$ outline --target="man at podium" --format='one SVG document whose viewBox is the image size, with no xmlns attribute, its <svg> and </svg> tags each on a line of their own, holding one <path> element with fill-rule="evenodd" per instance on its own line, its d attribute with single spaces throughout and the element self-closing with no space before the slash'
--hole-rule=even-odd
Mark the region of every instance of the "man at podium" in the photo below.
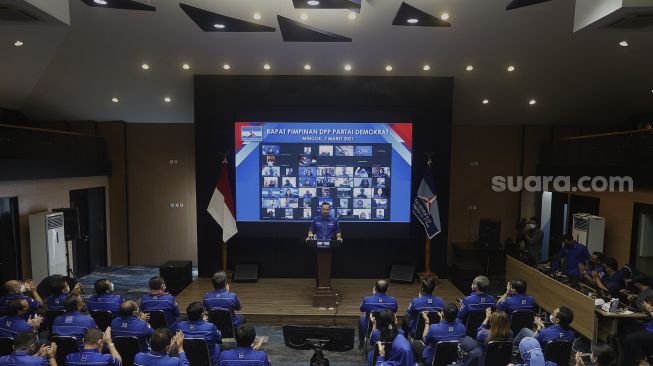
<svg viewBox="0 0 653 366">
<path fill-rule="evenodd" d="M 339 225 L 338 219 L 331 216 L 330 213 L 331 207 L 328 202 L 323 202 L 321 205 L 321 215 L 315 216 L 312 221 L 310 227 L 306 241 L 307 240 L 331 240 L 335 237 L 337 240 L 342 241 L 341 231 Z"/>
</svg>

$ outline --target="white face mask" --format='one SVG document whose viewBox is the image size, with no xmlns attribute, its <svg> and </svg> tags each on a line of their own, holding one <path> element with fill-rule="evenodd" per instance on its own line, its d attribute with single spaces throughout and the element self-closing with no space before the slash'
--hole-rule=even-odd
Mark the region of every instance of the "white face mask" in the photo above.
<svg viewBox="0 0 653 366">
<path fill-rule="evenodd" d="M 28 288 L 25 284 L 21 284 L 20 287 L 19 292 L 20 290 L 20 294 L 21 293 L 25 292 Z"/>
<path fill-rule="evenodd" d="M 529 224 L 529 228 L 531 229 L 535 229 L 536 227 L 536 225 L 534 224 Z"/>
<path fill-rule="evenodd" d="M 114 284 L 112 283 L 110 283 L 109 289 L 112 293 L 114 290 Z"/>
<path fill-rule="evenodd" d="M 557 319 L 553 313 L 551 315 L 550 313 L 549 319 L 551 323 L 556 324 L 558 320 Z"/>
</svg>

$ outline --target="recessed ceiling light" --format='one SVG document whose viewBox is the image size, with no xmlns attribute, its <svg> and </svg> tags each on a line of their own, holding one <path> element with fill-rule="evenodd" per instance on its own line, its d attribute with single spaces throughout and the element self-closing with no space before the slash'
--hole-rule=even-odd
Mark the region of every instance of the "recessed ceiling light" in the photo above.
<svg viewBox="0 0 653 366">
<path fill-rule="evenodd" d="M 536 104 L 536 100 L 534 99 L 530 99 L 529 101 L 529 105 L 534 105 Z"/>
<path fill-rule="evenodd" d="M 264 64 L 263 68 L 266 70 L 270 70 L 271 69 L 271 65 L 269 64 Z"/>
<path fill-rule="evenodd" d="M 311 6 L 317 6 L 321 3 L 319 1 L 315 0 L 311 0 L 307 1 L 307 4 Z"/>
<path fill-rule="evenodd" d="M 95 3 L 99 5 L 106 5 L 109 3 L 105 0 L 94 0 L 94 4 Z"/>
<path fill-rule="evenodd" d="M 258 20 L 262 19 L 261 18 L 261 15 L 258 13 L 254 13 L 253 15 L 253 19 Z"/>
<path fill-rule="evenodd" d="M 142 69 L 145 70 L 149 70 L 150 66 L 147 64 L 145 63 L 141 65 Z"/>
<path fill-rule="evenodd" d="M 416 18 L 411 18 L 407 19 L 407 22 L 411 24 L 415 24 L 419 22 L 420 21 Z"/>
<path fill-rule="evenodd" d="M 305 66 L 304 64 L 304 69 L 308 71 L 309 70 L 311 70 L 311 66 L 310 64 L 306 64 Z"/>
<path fill-rule="evenodd" d="M 393 70 L 393 67 L 391 65 L 387 65 L 385 68 L 386 72 L 387 70 L 388 72 Z"/>
<path fill-rule="evenodd" d="M 308 19 L 308 15 L 306 13 L 302 13 L 300 16 L 300 17 L 302 20 L 306 20 Z"/>
<path fill-rule="evenodd" d="M 623 47 L 625 47 L 629 46 L 629 43 L 626 41 L 624 40 L 620 42 L 619 41 L 619 45 Z"/>
<path fill-rule="evenodd" d="M 423 68 L 424 71 L 429 71 L 431 69 L 430 65 L 424 65 Z"/>
<path fill-rule="evenodd" d="M 509 72 L 511 72 L 515 71 L 515 66 L 511 65 L 510 64 L 507 68 L 508 73 Z"/>
<path fill-rule="evenodd" d="M 224 70 L 228 70 L 232 67 L 228 64 L 224 64 L 223 67 Z"/>
<path fill-rule="evenodd" d="M 351 20 L 355 20 L 357 16 L 357 14 L 353 12 L 351 12 L 348 14 L 348 18 Z"/>
<path fill-rule="evenodd" d="M 489 100 L 487 99 L 483 99 L 482 102 L 484 105 L 489 104 Z"/>
<path fill-rule="evenodd" d="M 173 100 L 169 97 L 165 97 L 164 100 L 164 102 L 169 103 Z"/>
<path fill-rule="evenodd" d="M 214 24 L 214 27 L 218 29 L 224 29 L 226 26 L 223 24 Z"/>
<path fill-rule="evenodd" d="M 14 42 L 14 45 L 17 47 L 23 46 L 24 43 L 22 41 L 18 40 Z"/>
<path fill-rule="evenodd" d="M 474 70 L 474 66 L 473 65 L 469 65 L 466 67 L 466 71 L 472 71 Z"/>
<path fill-rule="evenodd" d="M 347 63 L 344 67 L 344 68 L 346 71 L 350 71 L 352 70 L 352 66 L 348 64 Z"/>
<path fill-rule="evenodd" d="M 116 97 L 114 97 L 110 100 L 114 103 L 118 103 L 119 101 L 120 100 Z"/>
<path fill-rule="evenodd" d="M 186 63 L 185 62 L 182 66 L 182 67 L 184 70 L 188 70 L 190 69 L 190 65 Z"/>
<path fill-rule="evenodd" d="M 445 21 L 449 19 L 450 17 L 449 13 L 445 12 L 442 13 L 440 18 Z"/>
</svg>

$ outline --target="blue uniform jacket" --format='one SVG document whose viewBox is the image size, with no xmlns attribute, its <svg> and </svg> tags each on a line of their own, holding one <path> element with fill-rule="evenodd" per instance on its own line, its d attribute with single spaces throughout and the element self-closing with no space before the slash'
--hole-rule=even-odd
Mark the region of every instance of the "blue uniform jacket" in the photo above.
<svg viewBox="0 0 653 366">
<path fill-rule="evenodd" d="M 121 296 L 109 293 L 103 293 L 105 294 L 95 295 L 91 296 L 90 298 L 86 300 L 86 305 L 89 311 L 110 311 L 114 316 L 118 314 L 121 305 L 125 300 Z"/>
<path fill-rule="evenodd" d="M 436 344 L 442 341 L 458 341 L 465 337 L 466 333 L 466 329 L 462 322 L 458 319 L 452 323 L 447 322 L 446 320 L 442 319 L 439 323 L 430 325 L 426 335 L 423 340 L 424 344 L 428 346 L 424 348 L 422 355 L 423 359 L 430 365 L 432 363 Z"/>
<path fill-rule="evenodd" d="M 468 312 L 484 312 L 486 308 L 490 307 L 490 308 L 494 309 L 496 304 L 495 298 L 490 295 L 474 292 L 469 296 L 465 297 L 462 302 L 460 310 L 457 317 L 465 322 Z"/>
<path fill-rule="evenodd" d="M 320 214 L 319 216 L 314 217 L 310 225 L 310 229 L 315 235 L 318 240 L 331 240 L 336 234 L 341 232 L 338 219 L 335 218 L 329 215 L 327 218 L 323 218 Z"/>
<path fill-rule="evenodd" d="M 58 293 L 60 294 L 50 296 L 46 299 L 45 303 L 48 310 L 60 311 L 64 311 L 64 302 L 67 297 L 70 294 L 66 293 Z"/>
<path fill-rule="evenodd" d="M 199 321 L 183 321 L 178 324 L 178 329 L 184 333 L 185 338 L 202 338 L 206 340 L 212 364 L 216 365 L 218 361 L 218 357 L 220 353 L 220 347 L 218 343 L 221 342 L 221 334 L 214 324 L 201 320 Z"/>
<path fill-rule="evenodd" d="M 538 331 L 535 337 L 539 342 L 542 347 L 547 343 L 551 341 L 558 340 L 574 341 L 575 334 L 573 330 L 564 328 L 559 325 L 555 324 L 546 328 L 545 328 Z"/>
<path fill-rule="evenodd" d="M 58 336 L 71 336 L 77 339 L 80 349 L 83 348 L 83 338 L 87 330 L 91 328 L 97 328 L 95 321 L 88 315 L 77 312 L 72 312 L 61 315 L 55 318 L 52 324 L 52 334 Z"/>
<path fill-rule="evenodd" d="M 590 259 L 590 254 L 586 246 L 582 245 L 576 242 L 573 247 L 569 248 L 565 245 L 563 246 L 558 255 L 558 258 L 565 258 L 566 266 L 565 270 L 567 275 L 575 277 L 580 277 L 579 263 L 585 263 Z"/>
<path fill-rule="evenodd" d="M 386 353 L 384 361 L 389 365 L 406 366 L 414 366 L 416 362 L 415 357 L 412 350 L 411 343 L 406 338 L 403 334 L 399 333 L 392 342 L 392 346 L 389 350 L 387 346 L 385 352 Z M 371 365 L 371 356 L 369 359 Z M 378 358 L 377 363 L 378 365 Z"/>
<path fill-rule="evenodd" d="M 134 366 L 191 366 L 184 352 L 179 353 L 177 357 L 171 357 L 167 354 L 159 352 L 149 351 L 151 352 L 144 353 L 142 352 L 137 354 L 134 359 Z"/>
<path fill-rule="evenodd" d="M 14 339 L 18 333 L 29 331 L 33 331 L 33 327 L 28 323 L 21 317 L 17 316 L 5 316 L 0 318 L 0 337 L 8 337 Z"/>
<path fill-rule="evenodd" d="M 171 331 L 176 331 L 177 322 L 180 312 L 175 299 L 172 295 L 166 293 L 161 295 L 157 295 L 147 294 L 142 297 L 141 302 L 141 309 L 143 312 L 157 310 L 162 310 L 165 315 L 167 324 Z"/>
<path fill-rule="evenodd" d="M 6 307 L 9 302 L 14 299 L 23 299 L 27 301 L 29 306 L 29 313 L 24 316 L 26 320 L 30 315 L 34 315 L 36 311 L 40 306 L 39 302 L 31 297 L 25 296 L 21 294 L 11 294 L 4 296 L 0 297 L 0 311 L 6 311 Z"/>
<path fill-rule="evenodd" d="M 103 354 L 98 351 L 100 350 L 92 349 L 84 349 L 77 353 L 68 354 L 65 359 L 65 365 L 68 366 L 80 365 L 105 366 L 120 366 L 121 362 L 109 354 Z"/>
<path fill-rule="evenodd" d="M 241 310 L 242 306 L 236 294 L 232 292 L 230 292 L 223 288 L 224 289 L 217 289 L 204 295 L 203 301 L 203 305 L 207 310 L 220 309 L 230 310 L 232 314 L 232 321 L 237 328 L 242 322 L 242 317 L 235 314 L 235 310 Z"/>
<path fill-rule="evenodd" d="M 111 332 L 113 337 L 124 336 L 133 336 L 138 338 L 142 353 L 149 351 L 149 340 L 154 331 L 146 321 L 142 320 L 135 316 L 131 316 L 129 317 L 116 317 L 111 323 Z"/>
<path fill-rule="evenodd" d="M 370 296 L 363 297 L 360 307 L 361 312 L 366 313 L 361 315 L 360 319 L 360 323 L 361 329 L 365 330 L 368 329 L 369 319 L 369 314 L 374 311 L 378 311 L 386 309 L 390 309 L 393 313 L 398 310 L 398 306 L 397 302 L 395 298 L 384 293 L 377 293 Z"/>
<path fill-rule="evenodd" d="M 622 289 L 625 289 L 625 281 L 622 274 L 618 270 L 610 276 L 606 275 L 602 281 L 604 285 L 609 291 L 612 298 L 618 298 Z"/>
<path fill-rule="evenodd" d="M 219 357 L 218 366 L 270 366 L 271 364 L 266 353 L 261 351 L 257 351 L 249 347 L 238 347 L 234 349 L 222 352 Z"/>
<path fill-rule="evenodd" d="M 523 294 L 515 294 L 508 297 L 502 302 L 497 303 L 497 308 L 504 311 L 510 316 L 514 312 L 519 310 L 522 311 L 534 311 L 535 307 L 535 302 L 534 297 Z"/>
<path fill-rule="evenodd" d="M 416 326 L 418 316 L 422 316 L 419 314 L 424 311 L 441 311 L 444 306 L 444 302 L 443 299 L 437 296 L 423 294 L 417 298 L 413 298 L 410 303 L 406 312 L 406 316 L 408 317 L 408 323 L 410 331 L 414 334 Z"/>
<path fill-rule="evenodd" d="M 5 366 L 48 366 L 50 365 L 46 357 L 33 356 L 26 352 L 16 351 L 9 355 L 0 356 L 0 365 Z"/>
</svg>

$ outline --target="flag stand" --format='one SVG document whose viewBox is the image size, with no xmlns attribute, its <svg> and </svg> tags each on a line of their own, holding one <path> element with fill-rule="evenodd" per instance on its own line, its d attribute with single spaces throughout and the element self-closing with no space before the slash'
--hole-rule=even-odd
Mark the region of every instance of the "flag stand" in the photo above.
<svg viewBox="0 0 653 366">
<path fill-rule="evenodd" d="M 436 278 L 437 280 L 438 276 L 435 273 L 431 272 L 430 265 L 431 256 L 431 252 L 430 248 L 431 246 L 431 242 L 430 238 L 426 237 L 425 248 L 425 261 L 424 272 L 417 273 L 421 281 L 427 278 Z"/>
<path fill-rule="evenodd" d="M 233 272 L 229 271 L 227 265 L 227 243 L 221 240 L 222 252 L 222 269 L 227 275 L 228 279 L 232 279 Z"/>
</svg>

